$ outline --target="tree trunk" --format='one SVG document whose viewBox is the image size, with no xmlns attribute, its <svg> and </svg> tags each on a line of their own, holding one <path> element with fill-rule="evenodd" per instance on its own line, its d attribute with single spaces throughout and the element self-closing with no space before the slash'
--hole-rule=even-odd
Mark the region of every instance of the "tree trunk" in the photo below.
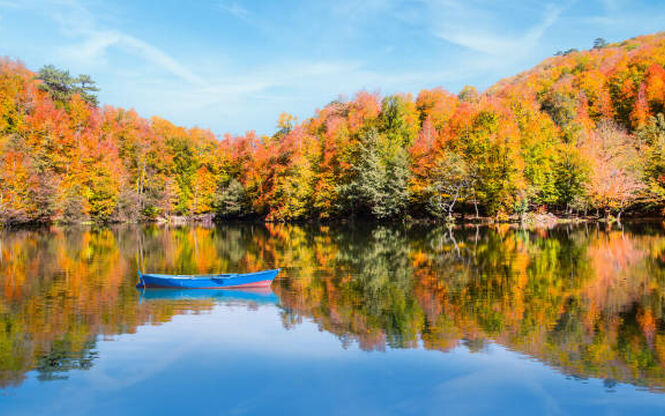
<svg viewBox="0 0 665 416">
<path fill-rule="evenodd" d="M 144 188 L 146 173 L 146 163 L 144 162 L 142 170 L 141 181 L 140 192 L 140 196 L 142 196 L 144 192 Z M 141 205 L 142 207 L 142 203 L 141 201 Z"/>
<path fill-rule="evenodd" d="M 452 201 L 451 202 L 448 206 L 448 221 L 452 220 L 453 216 L 453 209 L 459 194 L 459 189 L 456 189 L 455 194 Z"/>
</svg>

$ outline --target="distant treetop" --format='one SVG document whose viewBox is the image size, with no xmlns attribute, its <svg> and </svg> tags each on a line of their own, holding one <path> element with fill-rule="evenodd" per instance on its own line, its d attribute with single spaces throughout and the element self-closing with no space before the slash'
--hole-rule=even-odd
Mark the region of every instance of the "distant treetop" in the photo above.
<svg viewBox="0 0 665 416">
<path fill-rule="evenodd" d="M 594 39 L 593 48 L 591 49 L 601 49 L 607 47 L 608 45 L 607 41 L 603 38 L 599 38 L 601 37 Z"/>
<path fill-rule="evenodd" d="M 578 52 L 578 49 L 572 48 L 569 49 L 564 51 L 557 51 L 555 54 L 555 56 L 566 56 L 572 53 L 577 52 Z"/>
<path fill-rule="evenodd" d="M 43 80 L 39 88 L 48 92 L 52 99 L 61 104 L 66 104 L 74 94 L 79 94 L 84 101 L 93 106 L 97 106 L 98 102 L 97 97 L 94 93 L 100 90 L 95 85 L 95 81 L 88 75 L 80 74 L 77 78 L 73 78 L 67 70 L 59 69 L 52 65 L 45 65 L 39 71 L 37 79 Z"/>
</svg>

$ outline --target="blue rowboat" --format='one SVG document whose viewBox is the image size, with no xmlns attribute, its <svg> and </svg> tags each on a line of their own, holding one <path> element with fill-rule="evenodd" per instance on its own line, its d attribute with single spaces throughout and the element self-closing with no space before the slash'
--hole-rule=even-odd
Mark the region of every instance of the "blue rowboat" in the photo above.
<svg viewBox="0 0 665 416">
<path fill-rule="evenodd" d="M 138 272 L 139 281 L 136 288 L 166 288 L 189 289 L 236 289 L 253 288 L 270 287 L 270 285 L 281 269 L 275 269 L 251 273 L 220 274 L 200 275 L 177 275 L 155 274 L 146 274 Z"/>
</svg>

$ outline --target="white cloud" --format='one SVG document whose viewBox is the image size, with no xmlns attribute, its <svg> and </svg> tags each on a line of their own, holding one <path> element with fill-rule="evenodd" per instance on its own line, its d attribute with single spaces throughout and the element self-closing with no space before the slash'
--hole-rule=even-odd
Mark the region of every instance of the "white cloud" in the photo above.
<svg viewBox="0 0 665 416">
<path fill-rule="evenodd" d="M 233 2 L 221 1 L 218 5 L 220 9 L 230 14 L 235 17 L 243 19 L 247 19 L 250 15 L 249 11 L 242 6 L 238 2 Z"/>
<path fill-rule="evenodd" d="M 561 26 L 560 14 L 565 6 L 544 6 L 536 0 L 515 5 L 494 3 L 488 0 L 371 0 L 364 2 L 341 0 L 334 4 L 306 3 L 286 16 L 276 16 L 270 8 L 259 7 L 251 9 L 239 0 L 215 0 L 203 10 L 215 9 L 217 22 L 225 14 L 251 25 L 252 33 L 264 38 L 258 43 L 255 35 L 246 45 L 212 44 L 210 39 L 195 39 L 196 31 L 186 33 L 196 45 L 197 50 L 182 49 L 180 45 L 160 43 L 160 38 L 150 31 L 163 22 L 131 29 L 136 20 L 125 20 L 121 5 L 108 6 L 103 2 L 90 3 L 77 0 L 23 0 L 19 6 L 42 14 L 57 25 L 52 47 L 39 56 L 77 71 L 90 72 L 100 83 L 102 101 L 119 106 L 135 106 L 142 115 L 157 114 L 181 124 L 214 127 L 219 134 L 228 128 L 235 133 L 252 128 L 268 133 L 280 111 L 288 111 L 304 118 L 340 94 L 350 96 L 359 89 L 380 90 L 387 94 L 399 91 L 413 92 L 438 85 L 455 88 L 467 83 L 484 87 L 542 58 L 542 44 L 553 25 Z M 519 15 L 525 25 L 515 25 L 516 18 L 511 12 Z M 220 39 L 226 39 L 226 33 L 220 28 Z"/>
<path fill-rule="evenodd" d="M 70 60 L 89 66 L 102 62 L 106 63 L 106 55 L 110 47 L 115 47 L 134 56 L 139 59 L 150 63 L 169 72 L 183 80 L 193 84 L 200 84 L 204 82 L 202 79 L 172 57 L 160 49 L 146 42 L 124 33 L 112 31 L 89 31 L 81 33 L 83 41 L 68 45 L 59 48 L 59 52 Z"/>
<path fill-rule="evenodd" d="M 536 46 L 543 35 L 557 20 L 562 10 L 551 5 L 545 8 L 545 15 L 541 22 L 516 35 L 503 34 L 500 29 L 494 28 L 486 22 L 478 22 L 478 18 L 482 13 L 471 8 L 460 8 L 458 3 L 452 2 L 434 3 L 437 17 L 433 30 L 435 35 L 447 41 L 469 49 L 489 55 L 506 57 L 525 56 Z M 490 17 L 485 19 L 489 21 L 495 20 Z"/>
<path fill-rule="evenodd" d="M 193 84 L 201 84 L 203 80 L 172 57 L 157 47 L 133 36 L 119 31 L 100 28 L 93 14 L 77 1 L 72 0 L 58 5 L 58 11 L 52 15 L 60 26 L 62 31 L 69 36 L 78 40 L 77 42 L 57 48 L 59 52 L 70 60 L 89 66 L 93 66 L 100 63 L 106 63 L 108 50 L 114 46 L 138 59 L 152 64 L 167 71 L 183 80 Z"/>
<path fill-rule="evenodd" d="M 199 66 L 196 73 L 156 46 L 123 32 L 102 27 L 88 10 L 75 1 L 71 9 L 54 15 L 62 30 L 77 41 L 58 48 L 59 54 L 71 62 L 90 67 L 111 65 L 115 58 L 111 51 L 122 51 L 175 75 L 177 79 L 152 74 L 149 78 L 139 68 L 131 77 L 132 89 L 103 92 L 113 103 L 137 106 L 144 115 L 156 114 L 192 125 L 201 123 L 222 121 L 237 125 L 242 121 L 246 128 L 256 128 L 268 132 L 266 127 L 273 124 L 274 112 L 284 110 L 296 112 L 307 103 L 308 113 L 300 116 L 311 116 L 315 106 L 325 105 L 327 95 L 331 100 L 339 93 L 349 93 L 364 88 L 372 90 L 380 87 L 392 89 L 403 83 L 418 83 L 435 79 L 439 82 L 455 76 L 455 71 L 438 70 L 385 73 L 369 70 L 366 63 L 358 60 L 330 60 L 322 59 L 304 60 L 286 59 L 280 62 L 270 61 L 254 68 L 230 67 L 212 61 Z M 228 13 L 244 18 L 250 13 L 235 4 L 224 4 Z M 114 70 L 117 78 L 120 70 Z"/>
<path fill-rule="evenodd" d="M 173 58 L 158 48 L 148 43 L 129 35 L 120 34 L 118 40 L 118 45 L 124 49 L 135 53 L 135 55 L 166 69 L 170 72 L 184 80 L 188 81 L 195 84 L 200 84 L 204 82 L 203 80 Z"/>
</svg>

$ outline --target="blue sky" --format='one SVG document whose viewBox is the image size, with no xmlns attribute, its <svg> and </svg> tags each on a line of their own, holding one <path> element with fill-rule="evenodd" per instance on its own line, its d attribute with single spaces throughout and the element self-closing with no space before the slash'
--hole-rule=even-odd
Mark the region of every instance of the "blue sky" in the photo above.
<svg viewBox="0 0 665 416">
<path fill-rule="evenodd" d="M 255 130 L 259 133 L 273 133 L 279 113 L 286 111 L 302 119 L 311 116 L 314 110 L 341 96 L 349 98 L 361 88 L 388 94 L 441 86 L 455 93 L 466 83 L 484 89 L 500 79 L 526 69 L 561 49 L 588 49 L 597 36 L 613 41 L 665 29 L 665 1 L 586 0 L 549 2 L 531 1 L 417 0 L 249 1 L 238 0 L 170 1 L 0 0 L 0 54 L 20 59 L 33 70 L 50 63 L 77 73 L 89 73 L 99 84 L 102 103 L 134 109 L 144 116 L 158 115 L 183 125 L 210 128 L 217 134 Z"/>
</svg>

